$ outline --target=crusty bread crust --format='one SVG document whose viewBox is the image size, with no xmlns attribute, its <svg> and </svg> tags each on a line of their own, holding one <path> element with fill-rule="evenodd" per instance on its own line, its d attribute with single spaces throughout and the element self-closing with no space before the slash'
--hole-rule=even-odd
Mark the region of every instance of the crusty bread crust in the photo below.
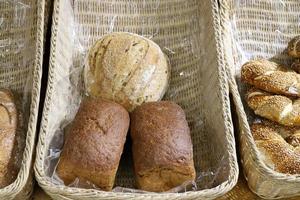
<svg viewBox="0 0 300 200">
<path fill-rule="evenodd" d="M 251 127 L 251 131 L 256 144 L 266 165 L 270 166 L 272 168 L 277 171 L 282 173 L 295 174 L 300 174 L 300 157 L 299 144 L 295 144 L 290 138 L 299 138 L 298 136 L 300 128 L 292 127 L 285 127 L 269 121 L 264 120 L 262 121 L 253 123 Z"/>
<path fill-rule="evenodd" d="M 276 95 L 254 88 L 250 88 L 246 96 L 246 100 L 250 108 L 258 115 L 287 126 L 300 126 L 300 99 L 292 99 L 285 96 L 280 95 Z"/>
<path fill-rule="evenodd" d="M 265 91 L 273 93 L 278 94 L 294 97 L 300 97 L 300 74 L 298 74 L 294 71 L 290 70 L 289 69 L 278 64 L 264 59 L 258 60 L 253 60 L 246 63 L 242 66 L 241 75 L 242 81 Z"/>
<path fill-rule="evenodd" d="M 170 68 L 168 60 L 158 45 L 151 41 L 135 34 L 125 33 L 113 33 L 105 36 L 100 39 L 91 47 L 88 58 L 88 62 L 89 66 L 85 68 L 85 83 L 88 93 L 94 97 L 100 97 L 114 101 L 124 106 L 128 111 L 132 111 L 137 106 L 145 102 L 160 100 L 163 96 L 167 89 L 170 76 Z"/>
<path fill-rule="evenodd" d="M 75 118 L 67 132 L 64 147 L 57 168 L 58 175 L 64 182 L 67 186 L 77 178 L 82 182 L 88 181 L 104 190 L 111 190 L 114 184 L 115 177 L 125 142 L 129 126 L 129 114 L 123 107 L 116 103 L 104 100 L 88 98 L 83 101 Z"/>
<path fill-rule="evenodd" d="M 19 168 L 17 165 L 17 160 L 22 155 L 16 155 L 18 150 L 17 149 L 16 138 L 18 122 L 18 114 L 15 102 L 13 95 L 9 90 L 1 89 L 0 92 L 0 150 L 0 188 L 4 187 L 12 183 L 16 179 L 18 172 Z"/>
<path fill-rule="evenodd" d="M 195 179 L 195 173 L 192 144 L 189 127 L 184 112 L 180 106 L 172 102 L 164 101 L 160 102 L 154 102 L 146 103 L 138 107 L 131 115 L 131 128 L 130 130 L 133 143 L 132 149 L 133 153 L 135 173 L 138 187 L 141 189 L 149 191 L 158 192 L 166 191 L 181 184 L 186 181 L 190 181 Z"/>
</svg>

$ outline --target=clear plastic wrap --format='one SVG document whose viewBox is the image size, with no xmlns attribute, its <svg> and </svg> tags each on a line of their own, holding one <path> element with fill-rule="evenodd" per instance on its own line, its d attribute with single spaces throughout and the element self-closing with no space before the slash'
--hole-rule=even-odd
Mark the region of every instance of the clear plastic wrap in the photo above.
<svg viewBox="0 0 300 200">
<path fill-rule="evenodd" d="M 64 131 L 72 121 L 86 92 L 84 85 L 83 71 L 87 61 L 87 55 L 91 46 L 104 35 L 113 32 L 126 32 L 135 33 L 154 41 L 159 45 L 164 53 L 169 57 L 171 66 L 171 78 L 169 87 L 163 99 L 175 101 L 185 110 L 191 131 L 194 147 L 194 157 L 197 174 L 196 180 L 177 187 L 167 192 L 180 192 L 200 190 L 215 187 L 227 180 L 228 170 L 228 153 L 220 152 L 218 148 L 225 148 L 220 140 L 214 138 L 210 140 L 210 134 L 204 124 L 202 101 L 200 93 L 202 88 L 200 80 L 201 74 L 201 60 L 205 60 L 206 52 L 202 49 L 201 42 L 207 37 L 199 35 L 206 28 L 205 24 L 201 24 L 200 9 L 201 3 L 197 0 L 179 0 L 174 2 L 157 0 L 153 1 L 140 0 L 124 1 L 110 1 L 62 0 L 59 5 L 64 14 L 65 20 L 59 18 L 60 23 L 64 24 L 64 31 L 58 29 L 58 33 L 65 36 L 60 38 L 60 44 L 54 47 L 61 54 L 55 57 L 57 64 L 65 67 L 58 67 L 53 82 L 55 98 L 52 99 L 50 112 L 56 115 L 48 118 L 48 122 L 51 126 L 47 136 L 49 141 L 48 154 L 45 160 L 44 167 L 47 175 L 55 185 L 64 185 L 55 172 L 55 171 L 63 145 Z M 131 154 L 131 148 L 125 145 L 124 151 L 120 163 L 113 192 L 146 192 L 134 189 L 135 184 Z M 69 187 L 97 188 L 92 183 L 80 183 L 76 179 Z M 219 147 L 212 145 L 220 143 Z"/>
<path fill-rule="evenodd" d="M 232 11 L 232 15 L 230 17 L 230 30 L 232 38 L 231 39 L 232 50 L 228 49 L 228 51 L 232 51 L 233 59 L 229 59 L 233 67 L 231 71 L 236 75 L 238 82 L 241 87 L 240 74 L 241 66 L 245 63 L 250 60 L 262 58 L 271 60 L 289 67 L 295 59 L 287 55 L 287 49 L 288 43 L 291 39 L 299 34 L 299 5 L 295 2 L 288 3 L 284 1 L 278 0 L 272 1 L 272 3 L 266 3 L 266 1 L 258 2 L 260 1 L 252 1 L 234 0 L 230 2 L 230 7 Z M 266 5 L 266 9 L 262 8 Z"/>
<path fill-rule="evenodd" d="M 23 156 L 28 121 L 30 113 L 29 112 L 33 77 L 33 73 L 35 61 L 36 42 L 35 41 L 36 36 L 34 32 L 36 25 L 35 26 L 36 21 L 34 13 L 36 12 L 36 8 L 35 1 L 31 0 L 24 0 L 20 1 L 16 0 L 1 0 L 0 3 L 0 89 L 7 89 L 12 91 L 18 111 L 18 120 L 17 131 L 15 139 L 16 141 L 14 149 L 17 149 L 13 159 L 16 163 L 12 166 L 17 166 L 18 170 L 19 170 Z"/>
</svg>

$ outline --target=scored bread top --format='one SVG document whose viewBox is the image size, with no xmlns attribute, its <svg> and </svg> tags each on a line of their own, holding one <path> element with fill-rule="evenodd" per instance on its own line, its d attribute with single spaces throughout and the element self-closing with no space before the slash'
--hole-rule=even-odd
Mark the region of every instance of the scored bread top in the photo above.
<svg viewBox="0 0 300 200">
<path fill-rule="evenodd" d="M 158 45 L 151 41 L 138 35 L 127 33 L 113 33 L 103 37 L 99 40 L 91 47 L 88 58 L 88 65 L 85 69 L 85 83 L 87 91 L 91 96 L 100 97 L 118 102 L 125 107 L 128 111 L 132 111 L 137 105 L 141 105 L 143 102 L 156 101 L 161 99 L 166 91 L 170 76 L 170 68 L 168 60 Z"/>
</svg>

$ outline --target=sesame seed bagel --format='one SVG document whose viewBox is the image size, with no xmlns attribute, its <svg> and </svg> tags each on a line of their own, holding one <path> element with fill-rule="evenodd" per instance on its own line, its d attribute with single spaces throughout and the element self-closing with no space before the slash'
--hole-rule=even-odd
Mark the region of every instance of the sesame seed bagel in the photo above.
<svg viewBox="0 0 300 200">
<path fill-rule="evenodd" d="M 251 109 L 255 112 L 255 114 L 283 125 L 290 126 L 300 126 L 300 99 L 295 99 L 289 98 L 285 96 L 272 94 L 255 88 L 251 88 L 246 95 L 246 99 L 247 103 Z"/>
<path fill-rule="evenodd" d="M 242 81 L 265 91 L 277 94 L 289 96 L 294 97 L 300 97 L 300 75 L 294 71 L 284 67 L 274 62 L 269 61 L 264 59 L 258 60 L 253 60 L 246 63 L 242 66 L 241 75 Z"/>
<path fill-rule="evenodd" d="M 294 142 L 289 139 L 293 137 L 299 139 L 300 129 L 282 126 L 272 122 L 265 120 L 257 121 L 252 124 L 251 129 L 252 134 L 259 151 L 262 159 L 266 165 L 278 172 L 289 174 L 300 174 L 300 157 L 299 144 L 292 143 Z"/>
</svg>

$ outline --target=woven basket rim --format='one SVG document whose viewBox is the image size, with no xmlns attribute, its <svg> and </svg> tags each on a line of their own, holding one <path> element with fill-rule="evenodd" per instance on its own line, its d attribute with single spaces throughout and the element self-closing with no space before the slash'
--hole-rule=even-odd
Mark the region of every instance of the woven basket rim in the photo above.
<svg viewBox="0 0 300 200">
<path fill-rule="evenodd" d="M 37 0 L 37 21 L 36 44 L 36 52 L 34 64 L 33 84 L 32 91 L 31 100 L 29 121 L 28 122 L 24 152 L 22 158 L 22 163 L 19 172 L 15 181 L 9 185 L 1 189 L 0 190 L 0 197 L 12 198 L 17 195 L 23 190 L 25 186 L 28 181 L 33 181 L 29 179 L 31 171 L 33 159 L 33 153 L 35 149 L 36 129 L 37 122 L 38 118 L 38 112 L 40 96 L 41 81 L 42 73 L 43 50 L 44 32 L 44 15 L 45 7 L 44 9 L 45 0 Z M 34 188 L 32 186 L 31 190 Z"/>
<path fill-rule="evenodd" d="M 253 161 L 257 169 L 259 169 L 260 174 L 268 175 L 269 177 L 273 179 L 282 180 L 288 182 L 300 182 L 300 174 L 298 175 L 292 175 L 280 173 L 275 171 L 270 168 L 261 160 L 259 151 L 256 146 L 253 138 L 251 133 L 249 124 L 247 120 L 247 117 L 245 113 L 244 107 L 242 103 L 238 103 L 236 106 L 237 111 L 242 113 L 243 117 L 242 125 L 244 130 L 247 141 L 248 147 L 252 148 L 251 149 L 251 155 L 253 159 Z M 222 26 L 218 27 L 223 33 L 223 37 L 230 36 L 231 34 L 229 30 L 226 30 L 230 27 L 226 25 L 229 24 L 230 20 L 229 18 L 230 14 L 230 9 L 228 3 L 228 1 L 219 1 L 220 9 L 220 17 Z M 235 78 L 235 77 L 231 72 L 231 70 L 226 58 L 223 57 L 225 63 L 231 87 L 232 94 L 241 101 L 241 96 L 239 92 L 238 93 L 237 84 Z M 221 50 L 223 51 L 226 49 L 224 48 Z M 224 51 L 223 54 L 225 53 Z"/>
<path fill-rule="evenodd" d="M 183 193 L 144 193 L 146 194 L 136 193 L 106 192 L 93 189 L 72 188 L 67 186 L 58 186 L 53 184 L 50 179 L 45 175 L 44 164 L 44 159 L 46 151 L 45 143 L 47 124 L 46 124 L 48 116 L 52 93 L 52 86 L 54 82 L 54 70 L 56 63 L 55 57 L 56 53 L 56 47 L 57 31 L 59 12 L 59 4 L 60 0 L 54 0 L 54 8 L 52 22 L 51 54 L 50 57 L 49 74 L 47 90 L 43 112 L 39 139 L 37 147 L 37 155 L 35 165 L 34 167 L 36 178 L 40 186 L 49 194 L 67 196 L 69 197 L 73 195 L 77 197 L 81 195 L 106 198 L 111 197 L 130 198 L 137 197 L 141 198 L 145 197 L 162 198 L 193 198 L 202 197 L 215 198 L 224 194 L 230 190 L 236 185 L 238 178 L 238 167 L 235 148 L 235 143 L 233 131 L 233 126 L 230 113 L 229 93 L 223 90 L 222 93 L 223 114 L 229 123 L 226 124 L 227 142 L 228 149 L 230 170 L 229 171 L 228 180 L 213 188 L 199 191 L 191 191 Z M 225 68 L 224 68 L 218 70 L 222 71 L 222 76 L 220 76 L 218 88 L 221 90 L 224 88 L 228 88 Z M 218 6 L 217 1 L 211 0 L 213 7 L 213 15 L 217 16 L 213 19 L 218 19 Z M 215 20 L 214 23 L 219 23 L 219 20 Z"/>
</svg>

